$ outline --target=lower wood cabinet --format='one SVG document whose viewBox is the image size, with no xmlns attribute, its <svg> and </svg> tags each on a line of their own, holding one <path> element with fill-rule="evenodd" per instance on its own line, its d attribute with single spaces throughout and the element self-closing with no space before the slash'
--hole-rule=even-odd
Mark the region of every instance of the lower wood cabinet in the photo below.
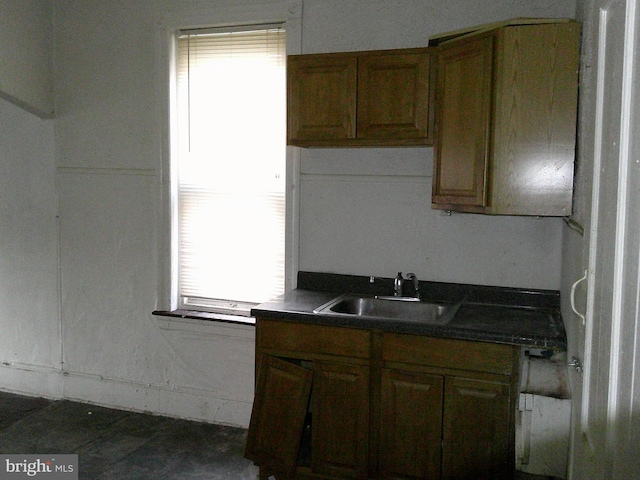
<svg viewBox="0 0 640 480">
<path fill-rule="evenodd" d="M 262 359 L 256 390 L 253 413 L 247 439 L 247 456 L 258 463 L 266 461 L 273 469 L 286 475 L 294 475 L 297 465 L 297 457 L 291 452 L 298 452 L 303 431 L 311 385 L 312 375 L 310 371 L 273 356 L 264 355 Z"/>
<path fill-rule="evenodd" d="M 517 396 L 519 347 L 358 329 L 257 319 L 256 357 L 259 361 L 255 398 L 245 454 L 259 466 L 261 479 L 370 479 L 509 479 L 515 470 L 515 404 Z"/>
<path fill-rule="evenodd" d="M 379 465 L 381 478 L 400 479 L 441 478 L 443 401 L 444 397 L 444 380 L 443 376 L 382 369 L 381 395 L 380 450 Z"/>
<path fill-rule="evenodd" d="M 512 447 L 512 439 L 515 434 L 512 422 L 515 413 L 513 409 L 511 385 L 505 380 L 479 380 L 470 376 L 448 376 L 445 380 L 445 393 L 443 427 L 442 478 L 449 479 L 471 478 L 479 480 L 511 479 L 513 477 L 515 452 Z"/>
<path fill-rule="evenodd" d="M 369 366 L 351 365 L 319 361 L 314 363 L 313 380 L 313 393 L 311 406 L 312 418 L 312 439 L 311 468 L 313 472 L 329 475 L 338 478 L 367 478 L 368 451 L 369 443 Z"/>
</svg>

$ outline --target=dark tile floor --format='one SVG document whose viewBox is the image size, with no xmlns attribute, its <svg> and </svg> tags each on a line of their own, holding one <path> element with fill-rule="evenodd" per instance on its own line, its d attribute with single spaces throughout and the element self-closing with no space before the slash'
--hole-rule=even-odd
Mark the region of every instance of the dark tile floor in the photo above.
<svg viewBox="0 0 640 480">
<path fill-rule="evenodd" d="M 78 454 L 80 480 L 256 480 L 257 468 L 243 456 L 246 429 L 222 426 L 112 409 L 65 400 L 55 401 L 0 392 L 0 454 Z M 515 480 L 546 480 L 551 478 L 518 473 Z"/>
<path fill-rule="evenodd" d="M 204 479 L 211 480 L 256 480 L 257 470 L 250 461 L 242 457 L 246 431 L 242 429 L 123 411 L 69 401 L 55 401 L 39 398 L 34 398 L 0 392 L 0 454 L 78 454 L 80 480 L 166 479 L 171 480 Z"/>
</svg>

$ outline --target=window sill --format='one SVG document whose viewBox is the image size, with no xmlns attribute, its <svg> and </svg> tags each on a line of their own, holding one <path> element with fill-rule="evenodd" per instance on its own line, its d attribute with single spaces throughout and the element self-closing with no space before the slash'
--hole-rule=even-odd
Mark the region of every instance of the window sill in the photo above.
<svg viewBox="0 0 640 480">
<path fill-rule="evenodd" d="M 224 314 L 220 313 L 186 310 L 180 309 L 182 310 L 164 311 L 159 310 L 151 312 L 155 316 L 160 316 L 186 319 L 190 319 L 208 321 L 227 323 L 245 325 L 255 325 L 255 318 L 246 316 Z"/>
</svg>

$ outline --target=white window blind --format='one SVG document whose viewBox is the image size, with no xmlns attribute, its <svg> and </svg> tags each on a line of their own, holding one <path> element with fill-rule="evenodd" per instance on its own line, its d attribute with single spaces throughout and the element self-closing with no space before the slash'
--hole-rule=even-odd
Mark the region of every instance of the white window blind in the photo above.
<svg viewBox="0 0 640 480">
<path fill-rule="evenodd" d="M 212 29 L 181 32 L 178 41 L 177 103 L 178 119 L 178 280 L 180 308 L 220 311 L 247 315 L 251 306 L 283 293 L 284 289 L 285 229 L 286 116 L 285 30 L 276 26 L 256 26 L 224 31 Z"/>
</svg>

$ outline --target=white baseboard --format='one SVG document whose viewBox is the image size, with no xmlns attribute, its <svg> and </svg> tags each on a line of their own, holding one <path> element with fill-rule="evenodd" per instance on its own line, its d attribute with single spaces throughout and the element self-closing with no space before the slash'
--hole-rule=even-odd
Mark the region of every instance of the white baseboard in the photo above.
<svg viewBox="0 0 640 480">
<path fill-rule="evenodd" d="M 58 369 L 51 367 L 36 365 L 12 363 L 2 363 L 0 366 L 0 390 L 23 395 L 42 397 L 52 399 L 61 399 L 63 396 L 63 377 L 62 372 Z"/>
<path fill-rule="evenodd" d="M 253 399 L 241 398 L 231 398 L 222 392 L 218 392 L 173 386 L 142 384 L 80 373 L 64 372 L 48 367 L 25 365 L 0 365 L 0 390 L 32 396 L 39 396 L 55 399 L 66 399 L 119 409 L 241 427 L 246 428 L 249 423 Z"/>
</svg>

